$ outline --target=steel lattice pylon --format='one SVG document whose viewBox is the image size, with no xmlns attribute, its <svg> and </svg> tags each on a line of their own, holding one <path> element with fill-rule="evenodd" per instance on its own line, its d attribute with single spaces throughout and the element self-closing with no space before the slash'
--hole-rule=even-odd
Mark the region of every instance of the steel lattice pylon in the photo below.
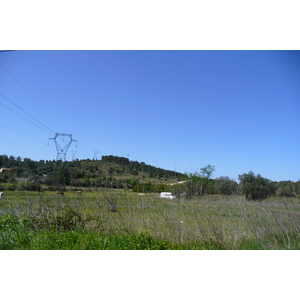
<svg viewBox="0 0 300 300">
<path fill-rule="evenodd" d="M 97 149 L 93 149 L 94 155 L 93 159 L 96 160 L 97 160 L 97 154 L 99 154 L 99 150 Z"/>
<path fill-rule="evenodd" d="M 66 155 L 69 148 L 72 142 L 76 142 L 76 148 L 78 143 L 78 141 L 77 140 L 73 140 L 72 135 L 73 134 L 59 133 L 55 133 L 55 137 L 53 138 L 49 138 L 48 141 L 48 146 L 49 144 L 49 139 L 54 140 L 56 147 L 57 151 L 57 155 L 56 160 L 59 160 L 66 161 Z M 58 141 L 57 140 L 58 137 L 63 137 L 63 142 L 65 138 L 66 137 L 70 139 L 65 145 L 60 145 Z"/>
<path fill-rule="evenodd" d="M 75 160 L 76 155 L 77 151 L 72 151 L 72 160 Z"/>
</svg>

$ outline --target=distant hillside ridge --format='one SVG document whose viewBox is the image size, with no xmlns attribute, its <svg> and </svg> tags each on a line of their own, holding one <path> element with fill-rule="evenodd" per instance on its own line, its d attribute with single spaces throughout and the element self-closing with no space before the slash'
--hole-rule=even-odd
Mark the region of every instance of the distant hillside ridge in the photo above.
<svg viewBox="0 0 300 300">
<path fill-rule="evenodd" d="M 149 173 L 150 177 L 158 177 L 156 178 L 165 177 L 167 178 L 172 177 L 181 177 L 185 175 L 183 174 L 175 171 L 169 170 L 167 170 L 149 165 L 143 162 L 133 161 L 129 160 L 128 158 L 110 155 L 108 156 L 102 156 L 102 161 L 104 162 L 108 162 L 117 164 L 122 166 L 126 166 L 128 167 L 130 171 L 143 172 Z"/>
<path fill-rule="evenodd" d="M 15 186 L 17 182 L 34 182 L 47 185 L 54 185 L 57 183 L 64 185 L 89 186 L 107 186 L 108 184 L 113 187 L 122 187 L 125 181 L 131 184 L 136 183 L 167 184 L 176 182 L 186 179 L 187 175 L 177 172 L 155 167 L 142 162 L 135 161 L 131 161 L 127 158 L 110 155 L 104 156 L 99 160 L 89 159 L 67 161 L 55 160 L 46 160 L 35 161 L 28 158 L 24 158 L 4 155 L 0 155 L 0 166 L 5 172 L 0 173 L 0 183 L 10 183 Z"/>
</svg>

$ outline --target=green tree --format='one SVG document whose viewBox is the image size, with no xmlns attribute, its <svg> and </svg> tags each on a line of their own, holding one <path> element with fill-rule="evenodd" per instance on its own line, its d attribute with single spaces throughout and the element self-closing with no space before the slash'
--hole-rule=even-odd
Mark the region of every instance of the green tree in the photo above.
<svg viewBox="0 0 300 300">
<path fill-rule="evenodd" d="M 222 176 L 220 177 L 215 179 L 215 184 L 214 188 L 215 192 L 220 194 L 227 195 L 236 194 L 237 190 L 237 186 L 238 186 L 237 182 L 231 179 L 227 176 Z"/>
<path fill-rule="evenodd" d="M 254 200 L 263 199 L 269 197 L 274 191 L 274 185 L 273 185 L 271 180 L 262 177 L 260 174 L 256 175 L 251 171 L 247 174 L 245 173 L 243 174 L 238 176 L 239 182 L 240 180 L 240 185 L 239 187 L 242 194 L 244 194 L 247 200 Z"/>
<path fill-rule="evenodd" d="M 129 180 L 129 183 L 131 187 L 132 187 L 136 186 L 139 182 L 138 179 L 133 178 Z"/>
<path fill-rule="evenodd" d="M 215 171 L 215 166 L 209 165 L 205 166 L 207 167 L 200 168 L 200 172 L 196 172 L 187 174 L 190 180 L 185 184 L 186 189 L 185 192 L 186 197 L 191 198 L 202 195 L 205 193 L 213 193 L 213 190 L 214 182 L 211 178 L 212 173 Z"/>
<path fill-rule="evenodd" d="M 210 179 L 212 174 L 215 170 L 215 167 L 216 166 L 208 164 L 210 165 L 205 166 L 207 167 L 200 168 L 200 177 L 207 179 L 207 180 Z"/>
<path fill-rule="evenodd" d="M 287 181 L 280 181 L 278 184 L 277 182 L 275 187 L 276 189 L 276 195 L 280 197 L 295 197 L 297 198 L 300 191 L 300 186 L 296 183 L 298 182 L 293 182 L 289 180 Z"/>
<path fill-rule="evenodd" d="M 69 169 L 65 167 L 67 166 L 60 166 L 55 173 L 54 177 L 55 183 L 56 183 L 63 186 L 64 187 L 70 183 L 70 174 L 68 170 Z"/>
</svg>

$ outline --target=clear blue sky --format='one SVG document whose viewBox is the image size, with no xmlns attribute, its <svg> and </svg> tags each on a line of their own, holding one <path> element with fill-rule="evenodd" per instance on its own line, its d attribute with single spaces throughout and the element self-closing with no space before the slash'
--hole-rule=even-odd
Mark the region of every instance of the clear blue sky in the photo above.
<svg viewBox="0 0 300 300">
<path fill-rule="evenodd" d="M 66 158 L 72 160 L 72 151 L 77 151 L 76 159 L 94 158 L 93 149 L 98 149 L 102 155 L 116 155 L 170 170 L 182 172 L 194 172 L 209 164 L 216 166 L 212 177 L 227 176 L 236 180 L 238 175 L 252 171 L 274 181 L 287 180 L 298 181 L 300 177 L 300 51 L 16 51 L 0 53 L 0 101 L 1 117 L 0 154 L 28 157 L 35 160 L 51 160 L 57 158 L 54 140 L 47 141 L 57 133 L 70 133 L 79 144 L 72 143 Z"/>
</svg>

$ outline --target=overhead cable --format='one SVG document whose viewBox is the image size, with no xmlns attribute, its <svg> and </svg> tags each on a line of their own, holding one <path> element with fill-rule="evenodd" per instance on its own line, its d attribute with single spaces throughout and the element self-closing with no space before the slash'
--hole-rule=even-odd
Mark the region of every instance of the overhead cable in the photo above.
<svg viewBox="0 0 300 300">
<path fill-rule="evenodd" d="M 49 133 L 49 131 L 43 128 L 29 120 L 20 114 L 8 107 L 2 103 L 0 103 L 0 104 L 10 110 L 24 119 L 29 122 L 43 130 Z"/>
<path fill-rule="evenodd" d="M 77 147 L 80 152 L 87 156 L 88 159 L 89 155 L 84 152 L 78 147 Z"/>
<path fill-rule="evenodd" d="M 38 120 L 15 103 L 10 99 L 1 93 L 0 94 L 0 95 L 7 99 L 9 101 L 14 105 L 24 112 L 25 113 L 32 118 L 37 122 L 46 128 L 50 131 L 54 133 L 55 133 L 55 132 L 45 125 Z M 5 104 L 0 103 L 1 104 L 7 108 L 14 112 L 28 121 L 37 126 L 40 128 L 41 128 L 41 127 L 34 123 L 30 121 L 21 115 L 4 105 Z"/>
<path fill-rule="evenodd" d="M 1 127 L 16 133 L 18 134 L 34 140 L 38 141 L 42 143 L 45 143 L 45 141 L 42 141 L 40 140 L 29 136 L 16 131 L 8 128 L 2 125 L 0 125 L 0 127 Z"/>
<path fill-rule="evenodd" d="M 0 63 L 0 64 L 5 71 L 22 87 L 38 104 L 57 122 L 59 121 L 43 106 L 29 91 L 18 81 L 20 80 L 18 80 L 12 75 L 10 71 Z"/>
<path fill-rule="evenodd" d="M 29 151 L 35 152 L 38 153 L 42 153 L 31 149 L 26 148 L 22 146 L 12 143 L 1 138 L 0 139 L 1 140 L 12 145 L 25 149 Z"/>
</svg>

